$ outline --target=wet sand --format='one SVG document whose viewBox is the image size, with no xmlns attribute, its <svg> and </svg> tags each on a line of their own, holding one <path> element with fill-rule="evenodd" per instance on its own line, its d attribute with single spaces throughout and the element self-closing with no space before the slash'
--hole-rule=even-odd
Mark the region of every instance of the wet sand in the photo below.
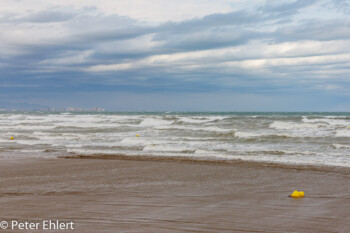
<svg viewBox="0 0 350 233">
<path fill-rule="evenodd" d="M 313 169 L 273 166 L 250 163 L 225 164 L 213 163 L 200 163 L 181 161 L 145 161 L 94 159 L 56 159 L 52 160 L 26 159 L 16 160 L 2 159 L 0 165 L 0 220 L 12 220 L 38 222 L 47 219 L 66 221 L 73 221 L 75 230 L 62 230 L 49 232 L 350 232 L 350 169 Z M 298 199 L 287 197 L 294 189 L 305 190 L 305 197 Z M 8 232 L 27 232 L 23 230 L 13 230 Z"/>
</svg>

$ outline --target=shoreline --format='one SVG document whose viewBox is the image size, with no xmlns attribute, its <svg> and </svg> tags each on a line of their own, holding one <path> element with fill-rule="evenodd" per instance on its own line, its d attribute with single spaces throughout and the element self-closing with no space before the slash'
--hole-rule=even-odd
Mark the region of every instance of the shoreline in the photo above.
<svg viewBox="0 0 350 233">
<path fill-rule="evenodd" d="M 302 164 L 297 164 L 279 163 L 260 161 L 249 160 L 235 159 L 221 159 L 213 157 L 203 157 L 177 156 L 154 156 L 132 155 L 110 154 L 97 154 L 93 155 L 79 155 L 59 156 L 58 159 L 81 159 L 104 160 L 116 160 L 139 161 L 171 162 L 186 163 L 208 164 L 217 165 L 238 166 L 255 167 L 267 167 L 284 169 L 303 170 L 307 170 L 329 172 L 336 172 L 346 174 L 350 174 L 350 167 L 346 167 L 331 165 Z"/>
<path fill-rule="evenodd" d="M 76 228 L 65 232 L 214 232 L 347 232 L 350 227 L 348 220 L 350 213 L 350 178 L 348 173 L 333 171 L 299 170 L 268 166 L 259 166 L 249 163 L 217 164 L 149 160 L 143 161 L 116 159 L 112 160 L 100 159 L 4 159 L 0 165 L 0 208 L 1 206 L 0 219 L 8 220 L 15 219 L 19 221 L 40 221 L 47 219 L 74 222 Z M 296 189 L 304 191 L 306 197 L 297 199 L 287 197 Z M 13 230 L 8 232 L 26 232 Z"/>
</svg>

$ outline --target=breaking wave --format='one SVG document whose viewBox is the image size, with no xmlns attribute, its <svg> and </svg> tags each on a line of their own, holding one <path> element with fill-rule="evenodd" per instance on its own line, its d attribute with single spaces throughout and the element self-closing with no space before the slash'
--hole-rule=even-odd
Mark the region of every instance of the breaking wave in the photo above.
<svg viewBox="0 0 350 233">
<path fill-rule="evenodd" d="M 49 157 L 102 154 L 110 156 L 114 155 L 160 157 L 192 157 L 197 159 L 210 158 L 229 160 L 263 161 L 276 163 L 313 164 L 344 166 L 349 166 L 350 145 L 348 141 L 350 136 L 350 115 L 344 114 L 329 115 L 315 114 L 271 114 L 253 113 L 249 114 L 235 113 L 156 113 L 142 114 L 138 113 L 122 114 L 115 113 L 97 114 L 50 114 L 18 113 L 0 113 L 0 157 Z"/>
</svg>

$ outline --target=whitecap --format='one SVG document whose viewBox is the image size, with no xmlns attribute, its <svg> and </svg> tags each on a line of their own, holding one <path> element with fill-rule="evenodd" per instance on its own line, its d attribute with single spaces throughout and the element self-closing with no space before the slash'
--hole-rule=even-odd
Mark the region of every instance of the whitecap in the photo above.
<svg viewBox="0 0 350 233">
<path fill-rule="evenodd" d="M 307 123 L 286 122 L 284 121 L 274 121 L 274 122 L 270 124 L 270 128 L 274 128 L 280 130 L 288 130 L 297 129 L 301 129 L 308 128 L 306 129 L 315 128 L 320 128 L 325 126 L 323 124 Z"/>
<path fill-rule="evenodd" d="M 192 149 L 181 147 L 166 145 L 159 145 L 154 144 L 146 146 L 143 149 L 143 151 L 150 151 L 167 152 L 189 152 L 193 151 L 194 153 L 194 150 Z"/>
<path fill-rule="evenodd" d="M 169 125 L 173 123 L 173 121 L 164 120 L 155 118 L 147 118 L 143 120 L 139 125 L 145 127 L 156 126 L 165 125 Z"/>
<path fill-rule="evenodd" d="M 253 133 L 249 132 L 244 132 L 238 131 L 234 133 L 234 136 L 240 138 L 244 138 L 259 137 L 264 135 L 262 134 Z"/>
<path fill-rule="evenodd" d="M 328 118 L 321 118 L 309 119 L 305 116 L 303 116 L 302 121 L 306 123 L 324 123 L 331 126 L 349 126 L 350 124 L 350 122 L 345 120 L 340 119 Z"/>
<path fill-rule="evenodd" d="M 332 146 L 336 149 L 346 148 L 350 148 L 350 145 L 338 144 L 332 144 Z"/>
<path fill-rule="evenodd" d="M 336 137 L 350 137 L 350 129 L 346 129 L 348 130 L 337 130 L 335 134 Z"/>
</svg>

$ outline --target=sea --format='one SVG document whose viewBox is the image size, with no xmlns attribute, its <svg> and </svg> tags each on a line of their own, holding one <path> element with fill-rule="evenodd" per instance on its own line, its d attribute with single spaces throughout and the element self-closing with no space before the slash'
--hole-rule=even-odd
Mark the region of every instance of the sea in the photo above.
<svg viewBox="0 0 350 233">
<path fill-rule="evenodd" d="M 119 156 L 128 156 L 190 158 L 205 160 L 238 160 L 284 164 L 294 164 L 350 167 L 350 113 L 330 112 L 323 113 L 301 112 L 286 113 L 282 112 L 132 112 L 74 113 L 68 112 L 56 113 L 34 112 L 0 112 L 0 158 L 53 158 L 83 156 L 93 156 L 107 155 L 111 158 Z"/>
</svg>

